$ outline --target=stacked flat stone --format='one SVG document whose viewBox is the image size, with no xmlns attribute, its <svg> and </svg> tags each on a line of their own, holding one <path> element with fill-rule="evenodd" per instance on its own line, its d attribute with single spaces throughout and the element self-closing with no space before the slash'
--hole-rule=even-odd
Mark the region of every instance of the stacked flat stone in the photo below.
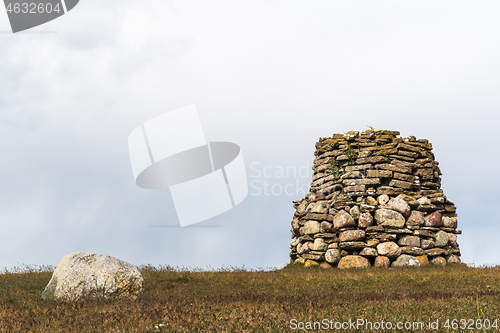
<svg viewBox="0 0 500 333">
<path fill-rule="evenodd" d="M 462 233 L 457 228 L 457 217 L 455 204 L 444 195 L 441 189 L 440 169 L 432 151 L 432 144 L 424 139 L 417 140 L 414 136 L 400 137 L 398 131 L 368 130 L 361 133 L 354 131 L 343 134 L 335 134 L 330 138 L 320 138 L 316 146 L 313 175 L 310 191 L 303 200 L 293 202 L 296 210 L 292 223 L 291 261 L 303 263 L 307 266 L 319 265 L 324 268 L 335 267 L 343 268 L 375 266 L 379 267 L 418 266 L 426 265 L 430 262 L 439 265 L 460 263 L 460 251 L 456 235 Z M 338 167 L 332 171 L 332 164 Z"/>
</svg>

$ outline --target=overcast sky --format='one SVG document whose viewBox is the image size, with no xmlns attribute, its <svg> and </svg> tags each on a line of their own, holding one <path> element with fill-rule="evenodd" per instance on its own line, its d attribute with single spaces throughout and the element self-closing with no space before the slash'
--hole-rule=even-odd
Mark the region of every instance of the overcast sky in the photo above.
<svg viewBox="0 0 500 333">
<path fill-rule="evenodd" d="M 228 266 L 281 267 L 289 261 L 290 222 L 294 212 L 291 201 L 301 199 L 309 187 L 315 142 L 320 138 L 353 130 L 388 129 L 430 140 L 443 173 L 442 190 L 458 206 L 459 227 L 464 233 L 458 238 L 464 263 L 493 265 L 500 262 L 497 244 L 500 231 L 497 208 L 500 201 L 498 164 L 500 92 L 500 26 L 498 1 L 260 1 L 201 1 L 127 0 L 83 1 L 61 18 L 22 33 L 12 34 L 5 10 L 0 13 L 0 268 L 21 264 L 56 265 L 66 253 L 80 251 L 111 255 L 137 265 L 148 263 L 200 268 Z M 157 115 L 196 103 L 207 140 L 236 142 L 241 147 L 251 185 L 247 199 L 236 208 L 191 228 L 151 227 L 179 224 L 169 190 L 145 190 L 135 185 L 128 154 L 127 137 L 134 128 Z M 258 176 L 266 166 L 275 173 L 281 167 L 308 170 L 308 175 Z M 293 184 L 293 195 L 264 195 L 264 181 L 276 187 Z"/>
</svg>

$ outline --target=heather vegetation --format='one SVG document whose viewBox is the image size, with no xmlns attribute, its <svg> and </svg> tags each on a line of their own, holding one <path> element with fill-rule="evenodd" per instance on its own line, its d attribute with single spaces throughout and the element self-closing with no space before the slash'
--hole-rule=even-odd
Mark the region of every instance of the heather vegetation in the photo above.
<svg viewBox="0 0 500 333">
<path fill-rule="evenodd" d="M 494 323 L 500 316 L 500 267 L 469 267 L 462 265 L 439 267 L 431 265 L 424 267 L 351 269 L 347 270 L 312 268 L 291 264 L 281 269 L 265 270 L 250 270 L 231 268 L 212 271 L 177 269 L 166 266 L 140 266 L 146 285 L 145 297 L 139 300 L 121 300 L 117 301 L 97 300 L 74 303 L 43 302 L 40 295 L 51 277 L 53 267 L 22 267 L 0 273 L 0 332 L 280 332 L 305 331 L 298 329 L 291 329 L 293 325 L 322 322 L 325 318 L 333 324 L 362 319 L 373 322 L 422 322 L 426 325 L 439 319 L 439 330 L 426 328 L 402 331 L 426 332 L 467 331 L 499 332 L 498 328 L 451 329 L 443 328 L 447 320 L 462 319 Z M 367 332 L 365 327 L 356 330 L 351 327 L 341 332 Z"/>
</svg>

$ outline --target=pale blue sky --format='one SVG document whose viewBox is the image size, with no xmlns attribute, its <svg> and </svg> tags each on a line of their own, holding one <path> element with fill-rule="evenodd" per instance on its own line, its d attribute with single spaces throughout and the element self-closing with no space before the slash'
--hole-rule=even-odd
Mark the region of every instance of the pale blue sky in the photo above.
<svg viewBox="0 0 500 333">
<path fill-rule="evenodd" d="M 134 183 L 127 150 L 127 135 L 141 123 L 160 114 L 187 105 L 196 104 L 208 141 L 229 141 L 240 144 L 250 180 L 308 188 L 310 177 L 254 177 L 257 173 L 249 166 L 292 167 L 311 166 L 316 139 L 336 133 L 366 129 L 368 125 L 430 140 L 441 167 L 443 190 L 458 206 L 459 227 L 465 232 L 459 238 L 463 262 L 492 265 L 500 262 L 496 244 L 500 228 L 495 214 L 498 203 L 498 125 L 500 105 L 500 22 L 497 17 L 500 4 L 494 1 L 346 1 L 184 1 L 136 0 L 96 2 L 83 0 L 65 16 L 30 31 L 53 31 L 54 33 L 0 34 L 0 230 L 0 267 L 12 267 L 18 263 L 56 265 L 64 255 L 75 250 L 113 255 L 137 265 L 146 263 L 196 267 L 229 265 L 253 267 L 283 266 L 288 260 L 292 200 L 302 199 L 302 195 L 250 195 L 240 206 L 203 224 L 223 225 L 217 228 L 154 228 L 150 225 L 179 223 L 168 191 L 141 190 Z M 10 30 L 6 12 L 0 11 L 0 31 Z"/>
</svg>

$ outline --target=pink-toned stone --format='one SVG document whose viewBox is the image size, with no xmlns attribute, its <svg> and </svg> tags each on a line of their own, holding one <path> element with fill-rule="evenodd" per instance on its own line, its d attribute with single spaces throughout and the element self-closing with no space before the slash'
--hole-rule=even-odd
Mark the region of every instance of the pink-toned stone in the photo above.
<svg viewBox="0 0 500 333">
<path fill-rule="evenodd" d="M 334 217 L 333 222 L 334 228 L 337 229 L 348 227 L 352 227 L 356 226 L 356 223 L 353 217 L 348 213 L 344 210 L 340 210 Z"/>
<path fill-rule="evenodd" d="M 298 219 L 293 219 L 291 223 L 292 228 L 294 232 L 294 233 L 298 233 L 300 228 L 300 226 L 298 222 L 299 222 Z"/>
<path fill-rule="evenodd" d="M 346 230 L 348 231 L 341 232 L 339 235 L 340 242 L 354 241 L 363 240 L 365 237 L 365 231 L 363 230 Z"/>
<path fill-rule="evenodd" d="M 323 193 L 319 193 L 315 195 L 313 200 L 322 200 L 326 199 L 326 197 Z"/>
<path fill-rule="evenodd" d="M 303 226 L 299 228 L 299 233 L 301 236 L 305 235 L 304 228 Z"/>
<path fill-rule="evenodd" d="M 346 212 L 349 212 L 350 210 L 350 206 L 345 206 L 345 208 L 344 208 Z"/>
<path fill-rule="evenodd" d="M 390 261 L 388 257 L 382 256 L 378 256 L 375 258 L 374 267 L 380 267 L 389 268 L 390 266 Z"/>
<path fill-rule="evenodd" d="M 435 212 L 431 214 L 425 217 L 424 227 L 441 227 L 442 225 L 442 216 L 439 212 Z"/>
<path fill-rule="evenodd" d="M 341 256 L 343 257 L 349 255 L 350 253 L 348 251 L 344 250 L 341 251 Z"/>
<path fill-rule="evenodd" d="M 370 226 L 373 225 L 373 217 L 370 212 L 365 212 L 360 215 L 358 225 L 361 228 L 365 228 Z"/>
</svg>

